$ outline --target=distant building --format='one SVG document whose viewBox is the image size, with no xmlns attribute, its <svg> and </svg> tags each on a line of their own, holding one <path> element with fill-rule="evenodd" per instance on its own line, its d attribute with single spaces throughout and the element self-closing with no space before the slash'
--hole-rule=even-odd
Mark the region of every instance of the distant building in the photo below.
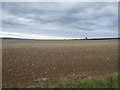
<svg viewBox="0 0 120 90">
<path fill-rule="evenodd" d="M 87 40 L 87 37 L 84 38 Z"/>
</svg>

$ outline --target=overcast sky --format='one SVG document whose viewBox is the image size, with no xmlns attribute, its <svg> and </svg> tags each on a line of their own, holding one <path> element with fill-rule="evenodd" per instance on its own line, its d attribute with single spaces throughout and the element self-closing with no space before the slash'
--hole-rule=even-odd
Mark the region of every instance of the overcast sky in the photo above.
<svg viewBox="0 0 120 90">
<path fill-rule="evenodd" d="M 35 2 L 37 3 L 31 2 L 13 2 L 5 3 L 6 2 L 2 3 L 2 16 L 3 14 L 2 21 L 2 32 L 0 32 L 3 36 L 9 37 L 34 38 L 39 39 L 37 38 L 44 39 L 52 39 L 71 38 L 86 38 L 84 37 L 92 38 L 111 37 L 118 37 L 118 6 L 117 2 L 101 2 L 97 3 L 93 2 L 74 2 L 76 3 L 70 2 L 43 2 Z"/>
</svg>

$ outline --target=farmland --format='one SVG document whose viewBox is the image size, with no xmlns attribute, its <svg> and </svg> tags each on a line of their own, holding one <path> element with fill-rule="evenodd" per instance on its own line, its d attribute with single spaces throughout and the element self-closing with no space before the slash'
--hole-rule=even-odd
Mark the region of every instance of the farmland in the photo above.
<svg viewBox="0 0 120 90">
<path fill-rule="evenodd" d="M 103 76 L 108 74 L 117 73 L 118 71 L 118 41 L 117 39 L 113 40 L 31 40 L 11 39 L 3 39 L 2 42 L 2 79 L 3 87 L 25 87 L 33 85 L 42 84 L 46 85 L 46 86 L 55 84 L 64 79 L 67 78 L 67 79 L 80 80 L 91 77 L 96 76 L 96 77 Z"/>
</svg>

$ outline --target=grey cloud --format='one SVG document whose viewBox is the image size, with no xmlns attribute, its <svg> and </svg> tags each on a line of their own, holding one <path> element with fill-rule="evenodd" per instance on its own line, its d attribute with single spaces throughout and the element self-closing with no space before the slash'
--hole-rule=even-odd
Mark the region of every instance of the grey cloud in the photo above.
<svg viewBox="0 0 120 90">
<path fill-rule="evenodd" d="M 12 3 L 3 3 L 2 7 L 3 11 L 3 14 L 5 18 L 3 18 L 3 21 L 2 21 L 4 25 L 13 27 L 16 25 L 21 26 L 22 28 L 30 26 L 31 27 L 36 27 L 40 29 L 38 30 L 48 30 L 53 28 L 60 32 L 63 30 L 65 30 L 62 32 L 76 30 L 81 31 L 79 30 L 86 31 L 103 30 L 108 30 L 112 31 L 113 30 L 117 30 L 117 26 L 118 24 L 117 19 L 118 21 L 117 10 L 117 3 L 109 2 L 111 3 L 106 2 L 98 3 L 91 2 L 87 3 L 49 3 L 16 3 L 10 2 Z M 11 16 L 12 16 L 12 18 L 8 17 Z M 7 17 L 9 18 L 6 18 Z"/>
</svg>

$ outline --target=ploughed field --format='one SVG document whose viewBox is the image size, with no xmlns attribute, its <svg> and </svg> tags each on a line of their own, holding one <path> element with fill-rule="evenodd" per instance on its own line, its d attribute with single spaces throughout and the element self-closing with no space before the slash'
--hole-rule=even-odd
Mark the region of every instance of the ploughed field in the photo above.
<svg viewBox="0 0 120 90">
<path fill-rule="evenodd" d="M 117 73 L 118 67 L 118 40 L 67 40 L 27 40 L 7 39 L 3 39 L 2 42 L 2 79 L 3 87 L 25 87 L 38 84 L 51 85 L 55 84 L 66 78 L 74 79 L 75 80 L 79 80 L 91 77 L 92 76 L 103 76 L 107 74 L 116 73 Z"/>
</svg>

